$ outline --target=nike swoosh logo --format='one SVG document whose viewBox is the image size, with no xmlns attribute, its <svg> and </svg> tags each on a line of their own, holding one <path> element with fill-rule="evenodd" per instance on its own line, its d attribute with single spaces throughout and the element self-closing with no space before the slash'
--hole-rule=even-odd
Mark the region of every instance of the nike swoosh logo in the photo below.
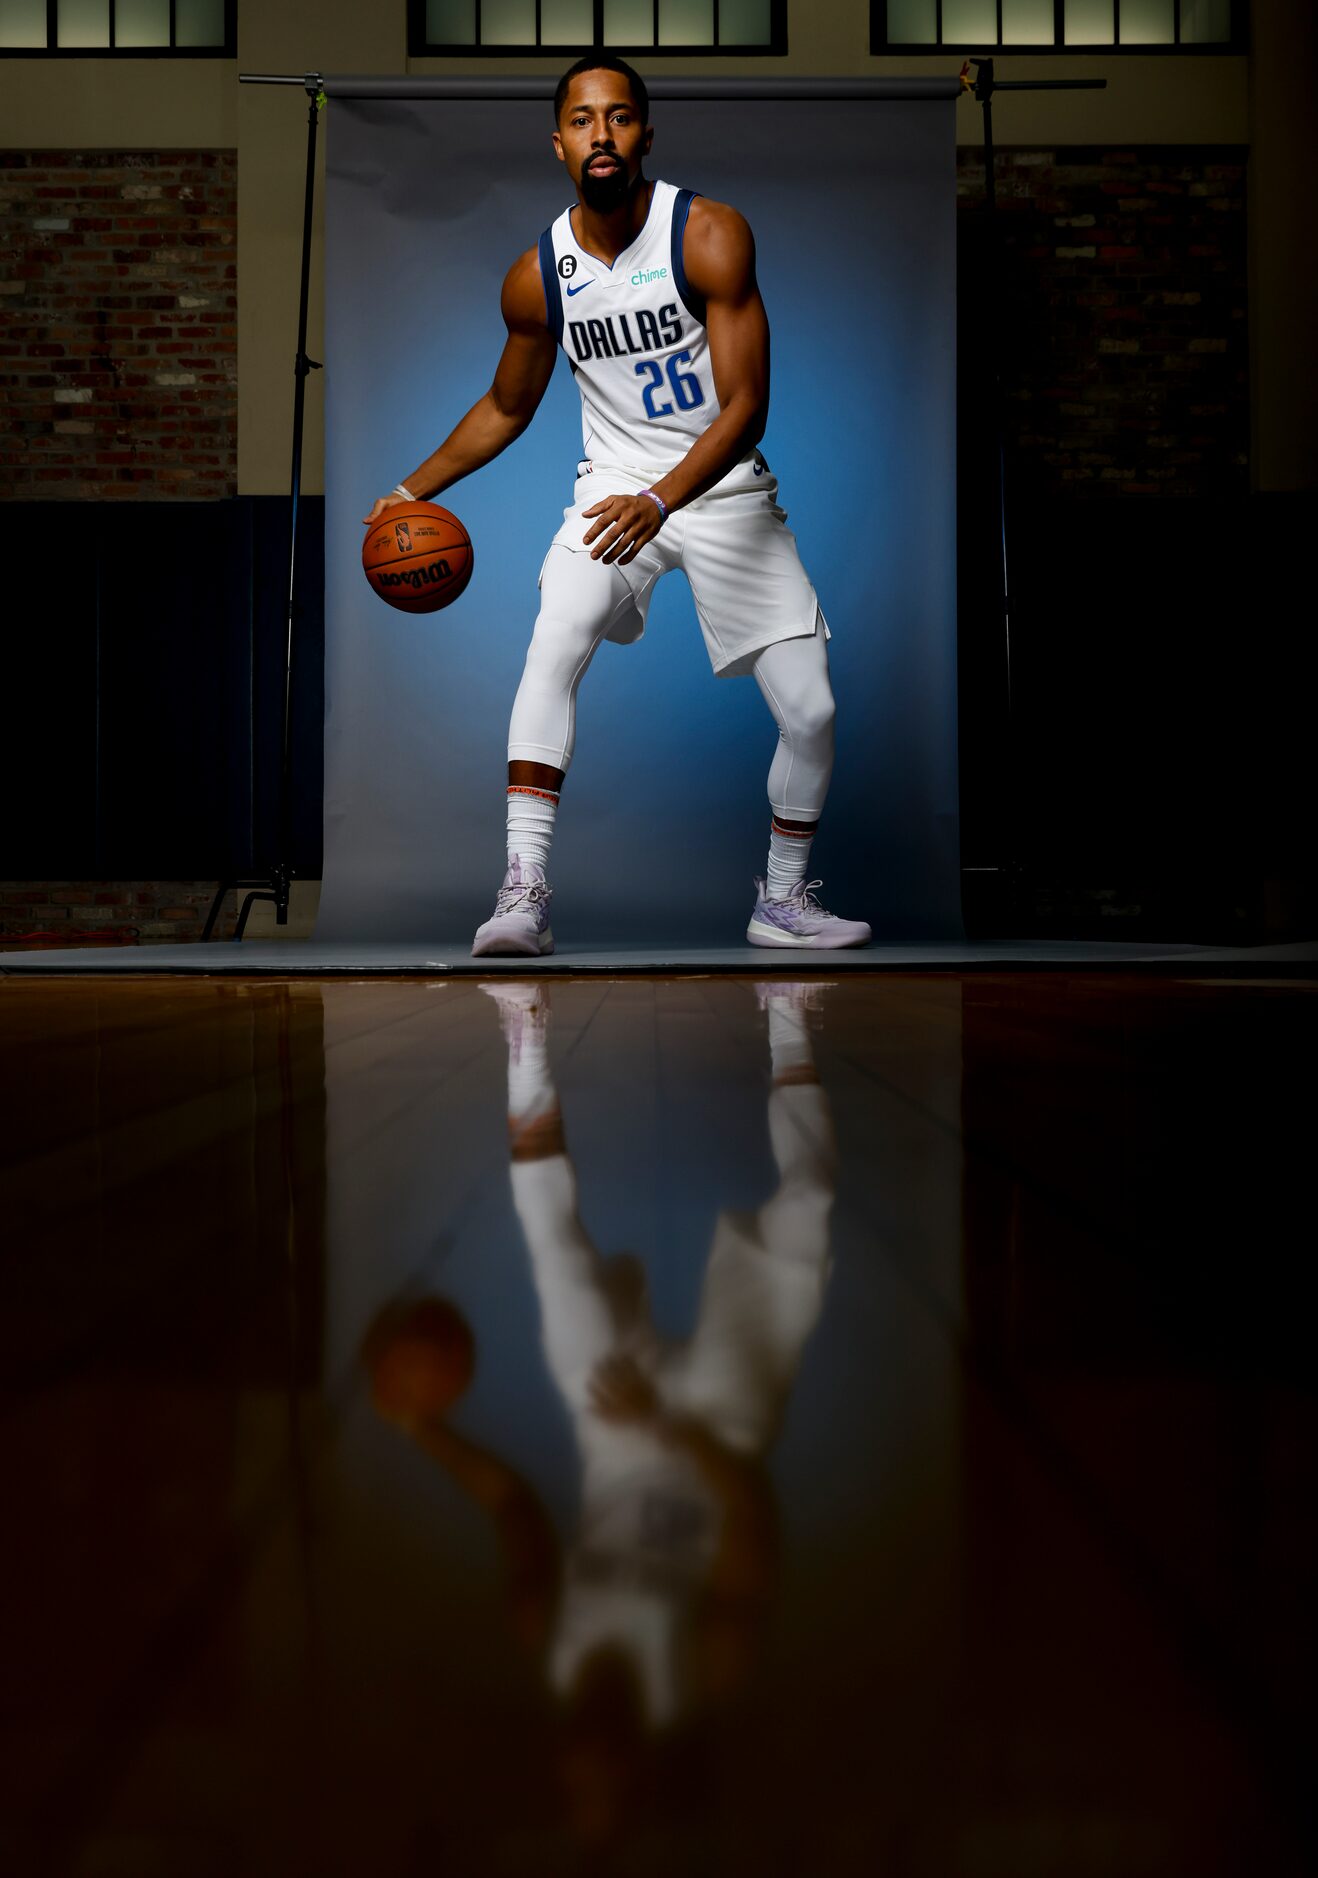
<svg viewBox="0 0 1318 1878">
<path fill-rule="evenodd" d="M 576 287 L 566 286 L 566 293 L 568 297 L 573 297 L 586 289 L 590 285 L 595 284 L 593 280 L 589 280 Z"/>
</svg>

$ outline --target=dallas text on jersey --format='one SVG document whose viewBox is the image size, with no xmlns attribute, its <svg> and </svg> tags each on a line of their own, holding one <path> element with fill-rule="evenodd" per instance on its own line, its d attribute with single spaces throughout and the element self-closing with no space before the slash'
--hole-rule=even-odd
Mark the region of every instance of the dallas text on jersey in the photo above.
<svg viewBox="0 0 1318 1878">
<path fill-rule="evenodd" d="M 643 308 L 585 321 L 567 321 L 576 357 L 581 360 L 651 353 L 680 342 L 683 330 L 676 303 L 660 308 L 657 315 Z M 633 339 L 629 318 L 636 322 L 640 342 Z"/>
</svg>

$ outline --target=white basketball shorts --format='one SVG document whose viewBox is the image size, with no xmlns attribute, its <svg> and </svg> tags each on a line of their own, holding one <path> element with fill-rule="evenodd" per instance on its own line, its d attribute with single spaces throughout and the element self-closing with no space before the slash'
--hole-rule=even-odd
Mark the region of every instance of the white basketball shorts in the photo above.
<svg viewBox="0 0 1318 1878">
<path fill-rule="evenodd" d="M 750 486 L 727 490 L 721 485 L 669 515 L 659 533 L 627 565 L 616 568 L 631 588 L 634 607 L 606 636 L 617 643 L 632 643 L 642 637 L 654 584 L 664 574 L 679 568 L 688 579 L 711 666 L 718 677 L 747 672 L 763 648 L 782 640 L 813 635 L 819 626 L 830 637 L 814 589 L 801 562 L 795 536 L 786 525 L 786 512 L 777 504 L 777 479 L 767 470 Z M 611 494 L 634 494 L 660 478 L 598 465 L 575 481 L 574 498 L 551 545 L 590 555 L 583 537 L 594 524 L 583 512 Z"/>
</svg>

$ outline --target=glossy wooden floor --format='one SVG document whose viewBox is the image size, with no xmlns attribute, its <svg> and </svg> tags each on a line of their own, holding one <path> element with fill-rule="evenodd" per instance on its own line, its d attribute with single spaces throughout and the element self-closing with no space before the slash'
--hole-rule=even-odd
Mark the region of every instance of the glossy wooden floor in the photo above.
<svg viewBox="0 0 1318 1878">
<path fill-rule="evenodd" d="M 1143 1878 L 1144 1873 L 1288 1878 L 1312 1866 L 1318 1476 L 1310 1288 L 1318 986 L 976 973 L 856 979 L 810 992 L 729 979 L 554 981 L 541 998 L 460 982 L 2 981 L 3 1090 L 4 1694 L 0 1725 L 0 1868 L 24 1878 L 247 1878 L 247 1874 L 915 1874 L 926 1878 Z M 380 1328 L 426 1297 L 452 1303 L 474 1336 L 475 1375 L 447 1417 L 392 1413 L 379 1384 Z"/>
</svg>

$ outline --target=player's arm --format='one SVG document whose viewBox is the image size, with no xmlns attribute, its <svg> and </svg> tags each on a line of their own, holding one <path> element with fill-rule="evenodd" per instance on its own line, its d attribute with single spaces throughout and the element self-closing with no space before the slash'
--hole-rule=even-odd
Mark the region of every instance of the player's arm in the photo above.
<svg viewBox="0 0 1318 1878">
<path fill-rule="evenodd" d="M 770 340 L 768 320 L 756 279 L 754 238 L 745 217 L 729 206 L 697 198 L 692 203 L 685 234 L 683 257 L 689 284 L 705 298 L 709 352 L 721 414 L 696 441 L 684 459 L 654 487 L 670 510 L 696 498 L 717 483 L 764 435 L 769 408 Z"/>
<path fill-rule="evenodd" d="M 547 1632 L 560 1581 L 560 1548 L 555 1529 L 537 1493 L 517 1472 L 496 1455 L 464 1437 L 438 1418 L 427 1418 L 408 1429 L 416 1443 L 442 1467 L 469 1499 L 482 1508 L 492 1519 L 504 1570 L 504 1586 L 509 1616 L 521 1642 L 538 1651 Z"/>
<path fill-rule="evenodd" d="M 697 197 L 692 203 L 684 237 L 683 259 L 688 281 L 705 299 L 708 342 L 720 414 L 698 438 L 680 463 L 652 486 L 669 511 L 679 507 L 710 489 L 765 433 L 769 400 L 769 324 L 756 279 L 754 240 L 747 220 L 732 207 Z M 646 497 L 614 497 L 584 512 L 601 518 L 583 539 L 595 542 L 593 557 L 626 564 L 662 525 L 662 511 Z"/>
<path fill-rule="evenodd" d="M 492 385 L 433 454 L 402 481 L 415 499 L 428 499 L 492 461 L 528 427 L 542 399 L 553 370 L 557 347 L 548 327 L 537 249 L 530 249 L 515 262 L 502 284 L 501 309 L 508 332 Z M 378 499 L 365 521 L 370 524 L 390 506 L 408 499 L 395 493 Z"/>
</svg>

